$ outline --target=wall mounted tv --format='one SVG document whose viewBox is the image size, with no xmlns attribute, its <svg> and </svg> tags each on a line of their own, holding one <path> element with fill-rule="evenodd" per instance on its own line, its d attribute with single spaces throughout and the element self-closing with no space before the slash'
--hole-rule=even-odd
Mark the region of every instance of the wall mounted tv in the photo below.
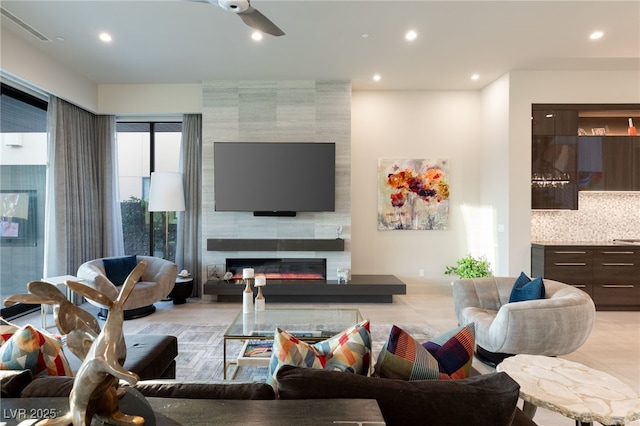
<svg viewBox="0 0 640 426">
<path fill-rule="evenodd" d="M 214 175 L 215 211 L 244 211 L 253 212 L 257 216 L 295 216 L 295 212 L 322 212 L 335 211 L 335 143 L 261 142 L 214 142 Z"/>
</svg>

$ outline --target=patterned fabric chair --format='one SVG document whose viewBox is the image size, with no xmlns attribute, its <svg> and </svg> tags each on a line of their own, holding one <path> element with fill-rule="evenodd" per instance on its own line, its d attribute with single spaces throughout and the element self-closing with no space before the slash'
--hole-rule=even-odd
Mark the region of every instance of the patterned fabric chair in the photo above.
<svg viewBox="0 0 640 426">
<path fill-rule="evenodd" d="M 143 317 L 155 312 L 156 307 L 152 304 L 167 297 L 173 288 L 177 277 L 177 265 L 167 260 L 155 257 L 139 255 L 135 257 L 134 262 L 144 260 L 148 263 L 146 271 L 137 284 L 125 304 L 125 320 Z M 119 290 L 117 283 L 114 278 L 109 279 L 107 271 L 109 264 L 105 269 L 105 263 L 114 262 L 127 258 L 110 257 L 96 259 L 86 262 L 80 266 L 77 272 L 77 276 L 83 279 L 85 284 L 105 294 L 114 300 L 118 296 Z M 101 308 L 98 317 L 102 319 L 106 319 L 107 309 L 93 301 L 89 300 L 92 304 Z M 124 277 L 129 274 L 125 270 Z"/>
<path fill-rule="evenodd" d="M 545 299 L 508 303 L 516 277 L 489 277 L 488 278 L 462 279 L 453 282 L 454 309 L 460 325 L 475 323 L 476 356 L 485 363 L 496 364 L 509 355 L 526 354 L 553 356 L 565 355 L 574 351 L 584 344 L 591 331 L 595 314 L 595 306 L 590 296 L 585 292 L 567 284 L 547 279 L 543 280 L 545 288 Z"/>
</svg>

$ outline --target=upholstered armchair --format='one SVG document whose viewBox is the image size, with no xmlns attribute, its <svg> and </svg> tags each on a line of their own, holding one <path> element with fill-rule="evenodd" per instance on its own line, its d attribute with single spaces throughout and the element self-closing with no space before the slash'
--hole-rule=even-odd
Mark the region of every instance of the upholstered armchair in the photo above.
<svg viewBox="0 0 640 426">
<path fill-rule="evenodd" d="M 517 354 L 530 354 L 552 356 L 564 355 L 574 351 L 584 344 L 591 331 L 595 314 L 595 306 L 590 296 L 585 292 L 572 286 L 554 280 L 544 279 L 545 299 L 540 299 L 508 303 L 516 277 L 490 277 L 486 278 L 462 279 L 453 282 L 454 308 L 460 325 L 475 323 L 476 357 L 489 364 L 498 363 L 507 356 Z"/>
<path fill-rule="evenodd" d="M 124 306 L 125 311 L 124 316 L 125 320 L 146 316 L 156 311 L 154 303 L 167 297 L 175 285 L 177 274 L 177 265 L 170 261 L 155 257 L 137 255 L 139 256 L 98 258 L 84 263 L 77 270 L 77 276 L 82 279 L 85 284 L 99 291 L 115 300 L 119 292 L 119 287 L 138 261 L 144 260 L 147 264 L 147 269 L 129 297 Z M 101 308 L 98 317 L 102 319 L 106 318 L 107 310 L 96 302 L 89 300 L 89 302 Z M 132 261 L 134 266 L 128 269 Z"/>
</svg>

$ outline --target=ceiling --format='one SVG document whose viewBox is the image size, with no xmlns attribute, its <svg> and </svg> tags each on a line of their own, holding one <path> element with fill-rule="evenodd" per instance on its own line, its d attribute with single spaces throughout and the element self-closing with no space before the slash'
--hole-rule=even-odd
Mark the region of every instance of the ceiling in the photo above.
<svg viewBox="0 0 640 426">
<path fill-rule="evenodd" d="M 301 79 L 350 79 L 354 90 L 477 90 L 511 70 L 632 70 L 640 72 L 640 1 L 633 1 L 388 1 L 365 0 L 356 1 L 312 0 L 281 1 L 255 0 L 251 5 L 268 17 L 287 34 L 281 37 L 266 36 L 258 43 L 251 39 L 252 31 L 239 18 L 215 5 L 178 0 L 94 1 L 3 1 L 0 6 L 51 41 L 42 41 L 7 17 L 2 15 L 2 31 L 10 31 L 97 84 L 199 83 L 205 80 L 254 79 L 282 80 Z M 114 39 L 108 45 L 97 39 L 101 31 L 110 32 Z M 418 37 L 409 43 L 403 36 L 410 28 L 418 32 Z M 605 33 L 601 40 L 591 41 L 589 36 L 596 29 Z M 378 72 L 382 79 L 376 83 L 371 77 Z M 469 77 L 476 72 L 481 77 L 474 81 Z"/>
</svg>

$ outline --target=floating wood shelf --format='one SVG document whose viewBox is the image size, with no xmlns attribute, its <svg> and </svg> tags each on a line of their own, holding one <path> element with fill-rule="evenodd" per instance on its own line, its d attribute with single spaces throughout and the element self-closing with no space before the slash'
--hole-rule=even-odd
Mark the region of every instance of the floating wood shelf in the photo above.
<svg viewBox="0 0 640 426">
<path fill-rule="evenodd" d="M 210 251 L 344 251 L 344 239 L 207 239 L 207 250 Z"/>
<path fill-rule="evenodd" d="M 393 295 L 406 295 L 406 284 L 393 275 L 353 275 L 347 284 L 340 284 L 336 281 L 314 280 L 268 280 L 267 285 L 263 291 L 267 302 L 288 303 L 392 303 Z M 244 284 L 234 284 L 224 281 L 207 281 L 203 286 L 203 293 L 216 296 L 218 302 L 241 302 Z"/>
</svg>

